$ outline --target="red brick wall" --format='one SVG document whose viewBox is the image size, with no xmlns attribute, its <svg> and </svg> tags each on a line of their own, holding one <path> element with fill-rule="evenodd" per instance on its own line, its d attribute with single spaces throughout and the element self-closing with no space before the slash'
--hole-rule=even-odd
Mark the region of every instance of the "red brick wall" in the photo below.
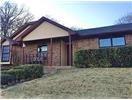
<svg viewBox="0 0 132 100">
<path fill-rule="evenodd" d="M 95 49 L 99 48 L 98 43 L 98 38 L 91 38 L 87 39 L 82 39 L 73 41 L 73 52 L 75 52 L 82 49 Z"/>
<path fill-rule="evenodd" d="M 60 65 L 65 66 L 67 61 L 65 54 L 66 56 L 66 44 L 61 41 L 63 40 L 56 40 L 54 41 L 53 39 L 52 47 L 53 45 L 52 49 L 52 65 L 55 66 L 62 66 Z M 50 65 L 51 63 L 51 45 L 52 44 L 48 43 L 48 65 Z"/>
<path fill-rule="evenodd" d="M 74 62 L 74 53 L 80 50 L 94 49 L 98 49 L 99 47 L 98 42 L 98 38 L 87 38 L 89 39 L 84 39 L 76 40 L 72 42 L 72 48 L 73 60 Z"/>
<path fill-rule="evenodd" d="M 132 34 L 127 34 L 129 35 L 125 35 L 126 43 L 127 46 L 132 46 Z"/>
<path fill-rule="evenodd" d="M 55 66 L 59 66 L 60 64 L 60 60 L 61 62 L 60 57 L 60 42 L 59 41 L 55 41 L 52 43 L 53 48 L 52 46 L 52 55 L 51 54 L 51 45 L 49 42 L 48 45 L 48 65 L 50 65 L 51 63 L 51 56 L 52 56 L 52 65 Z"/>
<path fill-rule="evenodd" d="M 85 49 L 98 49 L 99 47 L 98 42 L 98 38 L 87 38 L 89 39 L 84 39 L 76 40 L 72 42 L 72 48 L 73 62 L 74 60 L 74 53 L 78 51 L 78 50 Z M 61 40 L 53 40 L 53 45 L 52 60 L 52 64 L 53 66 L 57 66 L 64 65 L 60 62 L 62 61 L 64 62 L 62 58 L 63 57 L 65 57 L 66 53 L 66 49 L 65 52 L 65 54 L 61 52 L 64 52 L 64 48 L 65 50 L 66 48 L 66 46 L 61 46 L 63 45 L 67 45 L 64 43 L 61 44 Z M 50 65 L 51 61 L 51 46 L 50 41 L 46 41 L 46 43 L 45 40 L 41 41 L 35 42 L 29 42 L 31 43 L 27 42 L 26 43 L 25 42 L 26 46 L 24 49 L 24 53 L 28 55 L 31 54 L 37 54 L 37 48 L 39 44 L 42 44 L 42 42 L 45 43 L 49 44 L 48 45 L 48 65 Z M 13 49 L 12 55 L 18 56 L 18 57 L 22 59 L 20 61 L 15 61 L 18 63 L 22 63 L 23 52 L 21 47 L 17 46 L 14 46 Z M 125 37 L 126 41 L 126 45 L 131 45 L 132 47 L 132 34 L 127 35 Z M 62 56 L 59 55 L 64 55 Z"/>
<path fill-rule="evenodd" d="M 24 49 L 24 55 L 29 55 L 27 56 L 31 55 L 35 55 L 37 54 L 37 50 L 38 46 L 44 43 L 48 45 L 48 60 L 46 65 L 48 65 L 48 67 L 51 63 L 51 46 L 50 41 L 46 41 L 42 40 L 43 41 L 29 42 L 25 42 L 26 47 Z M 55 66 L 59 66 L 64 64 L 62 63 L 66 61 L 63 61 L 62 57 L 64 57 L 63 50 L 62 48 L 66 47 L 62 45 L 66 45 L 61 43 L 61 42 L 61 40 L 53 40 L 52 46 L 53 44 L 52 51 L 53 51 L 52 54 L 52 65 Z M 19 62 L 14 60 L 15 61 L 14 64 L 19 63 L 17 64 L 22 64 L 23 60 L 23 48 L 19 46 L 13 46 L 12 53 L 13 51 L 12 55 L 13 57 L 17 56 L 16 60 L 17 59 L 19 58 L 20 61 Z"/>
<path fill-rule="evenodd" d="M 12 47 L 11 58 L 11 64 L 22 64 L 22 54 L 23 56 L 22 52 L 22 48 L 19 46 L 14 46 Z"/>
</svg>

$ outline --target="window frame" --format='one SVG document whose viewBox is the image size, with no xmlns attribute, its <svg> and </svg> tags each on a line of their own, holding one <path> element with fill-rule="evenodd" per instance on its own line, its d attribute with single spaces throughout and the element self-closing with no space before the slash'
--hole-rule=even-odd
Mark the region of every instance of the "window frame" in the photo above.
<svg viewBox="0 0 132 100">
<path fill-rule="evenodd" d="M 10 46 L 9 45 L 5 45 L 3 46 L 2 47 L 2 52 L 1 61 L 4 62 L 9 62 L 10 60 Z M 7 53 L 3 53 L 4 46 L 5 47 L 9 47 L 9 52 Z M 8 60 L 4 60 L 3 57 L 4 54 L 8 54 L 9 56 Z"/>
<path fill-rule="evenodd" d="M 99 41 L 99 46 L 100 48 L 104 48 L 111 47 L 112 46 L 111 42 L 111 38 L 100 38 Z M 100 46 L 100 40 L 103 39 L 110 39 L 110 46 Z"/>
<path fill-rule="evenodd" d="M 40 53 L 38 50 L 40 48 L 44 46 L 47 46 L 47 51 L 41 51 L 44 52 L 48 52 L 48 45 L 46 44 L 42 45 L 39 45 L 37 49 L 37 52 Z"/>
<path fill-rule="evenodd" d="M 126 46 L 126 39 L 124 35 L 122 36 L 116 36 L 104 37 L 101 38 L 101 36 L 98 40 L 99 49 L 100 48 L 105 48 L 112 47 L 122 47 Z M 116 45 L 114 46 L 113 43 L 113 38 L 120 38 L 123 37 L 124 39 L 125 44 L 123 45 Z M 111 46 L 105 46 L 101 47 L 100 44 L 100 40 L 103 39 L 109 39 L 110 37 L 111 42 Z"/>
<path fill-rule="evenodd" d="M 113 47 L 121 47 L 126 45 L 126 41 L 125 36 L 119 36 L 121 37 L 115 37 L 111 38 L 111 42 Z M 124 39 L 124 45 L 114 45 L 113 42 L 113 38 L 122 38 L 123 37 Z"/>
<path fill-rule="evenodd" d="M 37 48 L 37 55 L 41 55 L 41 53 L 47 53 L 47 57 L 46 57 L 48 60 L 48 44 L 41 44 L 43 45 L 39 45 Z M 43 46 L 47 46 L 47 51 L 43 51 L 39 52 L 38 49 L 39 48 Z"/>
</svg>

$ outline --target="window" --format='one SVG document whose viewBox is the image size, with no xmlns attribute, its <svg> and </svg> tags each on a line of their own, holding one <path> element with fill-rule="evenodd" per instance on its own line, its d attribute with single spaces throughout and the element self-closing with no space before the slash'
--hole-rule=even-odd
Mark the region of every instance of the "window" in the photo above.
<svg viewBox="0 0 132 100">
<path fill-rule="evenodd" d="M 43 46 L 39 46 L 38 49 L 38 55 L 40 56 L 44 56 L 46 59 L 47 57 L 48 46 L 46 45 L 41 45 Z"/>
<path fill-rule="evenodd" d="M 125 45 L 125 41 L 124 37 L 120 37 L 116 38 L 112 38 L 112 42 L 113 46 L 120 46 Z"/>
<path fill-rule="evenodd" d="M 38 47 L 38 52 L 46 52 L 47 50 L 47 45 L 43 45 L 43 46 Z"/>
<path fill-rule="evenodd" d="M 100 44 L 99 42 L 100 46 L 101 47 L 106 47 L 111 46 L 111 39 L 109 38 L 107 39 L 101 39 L 99 40 Z"/>
<path fill-rule="evenodd" d="M 99 46 L 102 47 L 108 47 L 117 46 L 121 46 L 125 45 L 125 38 L 123 37 L 113 37 L 111 38 L 103 38 L 99 40 Z"/>
<path fill-rule="evenodd" d="M 10 57 L 10 53 L 9 46 L 3 46 L 2 51 L 2 61 L 4 62 L 8 62 Z"/>
</svg>

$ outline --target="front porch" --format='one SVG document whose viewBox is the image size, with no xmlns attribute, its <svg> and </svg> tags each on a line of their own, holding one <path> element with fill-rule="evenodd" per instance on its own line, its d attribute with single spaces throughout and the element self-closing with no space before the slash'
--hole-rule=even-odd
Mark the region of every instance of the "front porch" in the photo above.
<svg viewBox="0 0 132 100">
<path fill-rule="evenodd" d="M 30 41 L 25 41 L 18 46 L 19 45 L 16 45 L 12 46 L 11 59 L 11 64 L 15 65 L 20 64 L 42 64 L 46 66 L 71 66 L 72 62 L 72 56 L 71 51 L 72 53 L 71 37 L 70 39 L 69 36 L 65 37 L 55 38 L 45 39 Z"/>
</svg>

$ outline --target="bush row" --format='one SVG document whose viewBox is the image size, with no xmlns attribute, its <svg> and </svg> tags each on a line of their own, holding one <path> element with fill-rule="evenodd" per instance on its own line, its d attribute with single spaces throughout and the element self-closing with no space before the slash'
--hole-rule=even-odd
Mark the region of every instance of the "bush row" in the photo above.
<svg viewBox="0 0 132 100">
<path fill-rule="evenodd" d="M 22 81 L 23 79 L 23 81 L 37 78 L 41 77 L 43 74 L 43 66 L 41 65 L 34 64 L 32 65 L 22 65 L 12 68 L 8 70 L 2 71 L 1 78 L 1 83 L 2 85 L 10 83 L 15 81 L 16 82 Z"/>
<path fill-rule="evenodd" d="M 121 47 L 119 48 L 103 48 L 99 49 L 85 50 L 81 50 L 75 53 L 74 63 L 76 67 L 86 67 L 84 68 L 93 67 L 132 67 L 132 47 Z"/>
</svg>

